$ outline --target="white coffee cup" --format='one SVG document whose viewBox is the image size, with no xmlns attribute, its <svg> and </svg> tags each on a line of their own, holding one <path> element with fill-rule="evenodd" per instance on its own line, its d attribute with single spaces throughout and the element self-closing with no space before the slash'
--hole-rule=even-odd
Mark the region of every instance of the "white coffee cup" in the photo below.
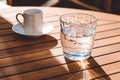
<svg viewBox="0 0 120 80">
<path fill-rule="evenodd" d="M 16 15 L 16 19 L 23 28 L 25 33 L 30 34 L 42 34 L 43 22 L 43 14 L 41 10 L 37 9 L 29 9 L 25 10 L 23 13 L 19 13 Z M 23 23 L 21 22 L 20 21 L 18 16 L 21 15 L 22 16 L 24 20 L 23 19 Z"/>
</svg>

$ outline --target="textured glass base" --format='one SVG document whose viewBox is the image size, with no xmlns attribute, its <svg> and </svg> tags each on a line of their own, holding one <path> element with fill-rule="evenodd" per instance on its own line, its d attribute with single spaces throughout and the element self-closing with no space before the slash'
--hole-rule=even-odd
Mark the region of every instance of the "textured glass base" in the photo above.
<svg viewBox="0 0 120 80">
<path fill-rule="evenodd" d="M 72 60 L 84 60 L 89 58 L 90 56 L 91 52 L 87 53 L 89 52 L 72 52 L 66 53 L 64 50 L 65 56 L 66 58 Z"/>
</svg>

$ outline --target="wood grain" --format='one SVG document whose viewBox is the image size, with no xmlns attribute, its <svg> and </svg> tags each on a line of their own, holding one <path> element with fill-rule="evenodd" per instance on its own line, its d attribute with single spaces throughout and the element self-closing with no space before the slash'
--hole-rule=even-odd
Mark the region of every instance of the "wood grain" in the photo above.
<svg viewBox="0 0 120 80">
<path fill-rule="evenodd" d="M 0 80 L 76 80 L 80 79 L 91 80 L 89 79 L 96 80 L 119 80 L 120 78 L 120 20 L 120 16 L 118 15 L 111 14 L 99 12 L 83 10 L 62 8 L 46 7 L 10 7 L 12 8 L 1 10 L 0 13 Z M 91 56 L 88 60 L 84 61 L 84 66 L 86 67 L 83 67 L 83 63 L 79 61 L 71 61 L 65 58 L 64 55 L 61 44 L 60 33 L 60 24 L 59 19 L 60 15 L 67 13 L 71 13 L 69 12 L 84 13 L 88 13 L 96 16 L 99 20 L 97 26 L 95 40 L 94 48 L 93 48 Z M 54 26 L 54 30 L 50 33 L 45 35 L 38 38 L 32 38 L 24 36 L 19 35 L 15 33 L 11 29 L 13 25 L 17 23 L 16 19 L 15 18 L 16 13 L 22 12 L 26 9 L 29 9 L 27 8 L 32 8 L 41 9 L 43 12 L 44 22 L 48 22 Z"/>
</svg>

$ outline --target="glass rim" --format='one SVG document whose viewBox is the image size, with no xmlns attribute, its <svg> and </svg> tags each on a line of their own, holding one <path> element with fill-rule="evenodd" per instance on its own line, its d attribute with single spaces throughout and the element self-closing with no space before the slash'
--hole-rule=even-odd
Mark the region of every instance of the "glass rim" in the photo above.
<svg viewBox="0 0 120 80">
<path fill-rule="evenodd" d="M 97 22 L 98 20 L 98 18 L 97 17 L 90 14 L 84 13 L 68 13 L 61 15 L 59 18 L 60 22 L 68 23 L 69 24 L 74 24 L 69 22 L 68 22 L 62 19 L 63 16 L 71 14 L 76 14 L 87 15 L 91 16 L 95 19 L 94 20 L 86 24 L 91 24 Z"/>
</svg>

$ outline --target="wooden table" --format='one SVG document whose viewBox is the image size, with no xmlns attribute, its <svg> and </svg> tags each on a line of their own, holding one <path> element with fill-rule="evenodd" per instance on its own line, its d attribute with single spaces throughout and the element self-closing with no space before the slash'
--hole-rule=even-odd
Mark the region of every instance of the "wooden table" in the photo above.
<svg viewBox="0 0 120 80">
<path fill-rule="evenodd" d="M 83 80 L 81 79 L 87 80 L 91 79 L 96 80 L 120 80 L 120 16 L 118 15 L 104 13 L 91 11 L 76 9 L 60 8 L 40 7 L 12 7 L 10 8 L 4 9 L 0 9 L 0 80 Z M 88 13 L 97 16 L 99 20 L 98 22 L 94 48 L 90 58 L 86 61 L 85 62 L 85 67 L 83 67 L 82 63 L 78 61 L 77 62 L 68 60 L 64 58 L 61 46 L 60 35 L 60 33 L 59 16 L 66 13 L 70 13 L 73 12 Z M 44 16 L 44 21 L 50 23 L 54 26 L 54 30 L 50 33 L 45 35 L 38 38 L 30 38 L 14 33 L 11 29 L 13 25 L 17 23 L 15 16 L 18 12 L 22 12 L 26 9 L 28 9 L 29 8 L 37 8 L 43 10 Z"/>
</svg>

